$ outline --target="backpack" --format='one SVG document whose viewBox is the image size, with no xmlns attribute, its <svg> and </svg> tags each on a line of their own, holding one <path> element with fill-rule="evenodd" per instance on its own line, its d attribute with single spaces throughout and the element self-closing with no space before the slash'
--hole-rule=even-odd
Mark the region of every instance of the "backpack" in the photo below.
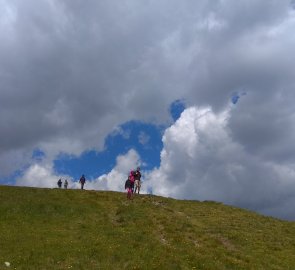
<svg viewBox="0 0 295 270">
<path fill-rule="evenodd" d="M 132 187 L 131 186 L 131 182 L 129 178 L 128 178 L 125 183 L 125 189 Z"/>
</svg>

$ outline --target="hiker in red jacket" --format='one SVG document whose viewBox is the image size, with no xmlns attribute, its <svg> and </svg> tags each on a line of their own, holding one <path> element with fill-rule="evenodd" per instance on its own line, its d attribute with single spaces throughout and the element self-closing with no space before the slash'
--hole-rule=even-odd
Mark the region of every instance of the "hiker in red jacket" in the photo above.
<svg viewBox="0 0 295 270">
<path fill-rule="evenodd" d="M 134 171 L 130 171 L 129 177 L 128 178 L 130 179 L 131 183 L 132 194 L 134 191 L 134 181 L 135 183 L 134 174 L 135 172 Z"/>
</svg>

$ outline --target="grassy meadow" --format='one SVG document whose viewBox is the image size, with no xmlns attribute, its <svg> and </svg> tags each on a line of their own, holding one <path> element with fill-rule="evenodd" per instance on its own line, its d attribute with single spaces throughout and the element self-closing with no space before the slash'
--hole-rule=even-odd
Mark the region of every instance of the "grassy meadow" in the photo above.
<svg viewBox="0 0 295 270">
<path fill-rule="evenodd" d="M 118 192 L 32 188 L 0 186 L 0 269 L 48 270 L 67 269 L 170 269 L 206 269 L 210 270 L 227 269 L 268 269 L 295 269 L 295 222 L 289 222 L 263 216 L 249 211 L 212 202 L 187 201 L 148 195 L 136 195 L 132 201 L 126 200 L 126 194 Z M 9 261 L 10 267 L 4 264 Z"/>
</svg>

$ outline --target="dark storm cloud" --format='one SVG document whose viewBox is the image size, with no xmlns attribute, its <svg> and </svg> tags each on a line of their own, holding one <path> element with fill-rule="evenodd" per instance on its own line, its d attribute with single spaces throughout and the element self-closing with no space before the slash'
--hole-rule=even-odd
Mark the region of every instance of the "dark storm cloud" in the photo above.
<svg viewBox="0 0 295 270">
<path fill-rule="evenodd" d="M 290 163 L 295 161 L 293 142 L 294 136 L 295 135 L 294 124 L 295 111 L 292 104 L 295 97 L 292 91 L 285 93 L 287 91 L 278 91 L 277 94 L 263 95 L 259 98 L 256 94 L 254 98 L 247 95 L 247 98 L 241 100 L 234 114 L 232 114 L 229 124 L 232 131 L 233 138 L 244 146 L 246 150 L 253 154 L 257 155 L 266 160 L 274 161 L 279 163 L 284 162 Z"/>
</svg>

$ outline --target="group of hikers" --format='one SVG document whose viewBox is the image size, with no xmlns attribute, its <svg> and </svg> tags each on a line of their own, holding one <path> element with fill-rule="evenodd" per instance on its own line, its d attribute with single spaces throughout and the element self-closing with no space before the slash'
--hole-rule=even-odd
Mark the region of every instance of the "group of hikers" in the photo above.
<svg viewBox="0 0 295 270">
<path fill-rule="evenodd" d="M 58 187 L 61 188 L 62 186 L 62 179 L 60 178 L 57 183 Z M 67 179 L 65 179 L 64 186 L 64 187 L 66 190 L 68 186 L 68 182 Z"/>
<path fill-rule="evenodd" d="M 81 189 L 84 189 L 84 185 L 86 181 L 85 175 L 83 174 L 80 179 L 79 182 L 81 185 Z M 60 178 L 57 183 L 59 189 L 60 188 L 62 187 L 62 179 Z M 64 187 L 66 190 L 68 186 L 68 182 L 67 179 L 65 179 L 64 186 Z"/>
<path fill-rule="evenodd" d="M 127 192 L 127 199 L 132 199 L 132 194 L 136 194 L 136 190 L 139 195 L 141 184 L 141 178 L 140 167 L 136 167 L 138 168 L 135 170 L 130 171 L 128 178 L 125 183 L 125 189 Z"/>
<path fill-rule="evenodd" d="M 132 199 L 132 195 L 137 193 L 138 194 L 139 194 L 141 186 L 141 176 L 140 167 L 136 167 L 138 168 L 135 170 L 131 170 L 125 183 L 125 189 L 127 192 L 127 199 Z M 84 174 L 80 177 L 79 181 L 82 190 L 84 189 L 84 185 L 86 181 L 85 175 Z M 60 188 L 62 187 L 62 179 L 60 178 L 57 183 L 59 189 Z M 67 179 L 65 179 L 64 184 L 64 188 L 67 189 L 68 187 L 68 183 Z"/>
</svg>

